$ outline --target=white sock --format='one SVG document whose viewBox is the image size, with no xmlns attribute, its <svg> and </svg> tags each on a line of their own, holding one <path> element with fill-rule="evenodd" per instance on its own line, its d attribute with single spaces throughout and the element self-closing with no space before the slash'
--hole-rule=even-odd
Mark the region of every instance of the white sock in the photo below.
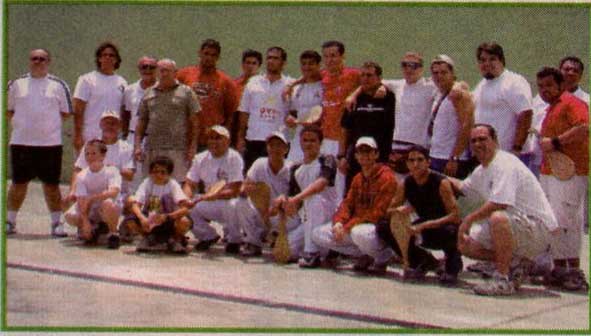
<svg viewBox="0 0 591 336">
<path fill-rule="evenodd" d="M 7 211 L 7 221 L 12 222 L 10 223 L 16 224 L 16 219 L 18 212 L 16 211 L 9 211 L 11 210 Z"/>
<path fill-rule="evenodd" d="M 59 222 L 60 219 L 62 214 L 62 211 L 55 211 L 50 213 L 51 221 L 52 223 Z"/>
</svg>

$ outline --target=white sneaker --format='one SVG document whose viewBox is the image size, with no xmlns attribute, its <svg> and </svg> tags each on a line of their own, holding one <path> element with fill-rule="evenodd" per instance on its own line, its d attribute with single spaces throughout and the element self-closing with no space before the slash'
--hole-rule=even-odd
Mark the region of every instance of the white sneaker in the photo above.
<svg viewBox="0 0 591 336">
<path fill-rule="evenodd" d="M 67 233 L 65 231 L 63 223 L 59 222 L 55 222 L 51 224 L 51 234 L 53 237 L 57 237 L 59 238 L 63 237 L 67 237 Z"/>
<path fill-rule="evenodd" d="M 479 295 L 492 296 L 506 296 L 511 295 L 515 292 L 515 288 L 513 282 L 509 280 L 507 276 L 504 276 L 499 273 L 495 271 L 491 280 L 483 284 L 478 285 L 473 288 L 474 292 Z"/>
<path fill-rule="evenodd" d="M 17 233 L 16 226 L 16 224 L 12 222 L 8 221 L 6 221 L 6 234 L 8 235 L 12 235 Z"/>
</svg>

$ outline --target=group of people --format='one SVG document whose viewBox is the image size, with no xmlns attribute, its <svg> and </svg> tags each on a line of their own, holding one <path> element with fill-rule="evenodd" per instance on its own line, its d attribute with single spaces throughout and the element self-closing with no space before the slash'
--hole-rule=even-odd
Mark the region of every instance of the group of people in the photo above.
<svg viewBox="0 0 591 336">
<path fill-rule="evenodd" d="M 189 253 L 187 233 L 192 230 L 195 251 L 207 251 L 223 237 L 226 253 L 252 257 L 261 256 L 265 244 L 273 244 L 280 224 L 285 225 L 290 259 L 303 267 L 335 266 L 343 255 L 354 259 L 354 271 L 383 274 L 395 255 L 408 257 L 403 278 L 418 282 L 433 270 L 443 285 L 455 285 L 463 268 L 462 256 L 484 261 L 471 269 L 489 275 L 491 280 L 473 288 L 478 295 L 511 295 L 543 254 L 551 257 L 553 266 L 544 276 L 549 283 L 573 290 L 589 287 L 580 267 L 580 249 L 587 209 L 588 141 L 588 95 L 578 86 L 585 69 L 580 59 L 571 55 L 561 60 L 558 67 L 542 67 L 535 77 L 539 93 L 533 100 L 531 86 L 524 77 L 505 68 L 504 49 L 497 43 L 482 43 L 475 52 L 482 79 L 471 92 L 468 84 L 455 78 L 455 60 L 441 53 L 428 64 L 432 77 L 424 77 L 424 58 L 419 52 L 407 51 L 399 62 L 404 79 L 383 79 L 381 65 L 369 60 L 357 68 L 345 67 L 345 44 L 335 40 L 323 43 L 321 53 L 308 49 L 300 54 L 301 77 L 294 79 L 283 73 L 288 53 L 277 45 L 266 50 L 264 71 L 259 72 L 264 55 L 248 48 L 242 55 L 242 74 L 234 80 L 216 67 L 222 50 L 219 41 L 206 38 L 199 47 L 197 64 L 178 69 L 174 59 L 143 56 L 137 62 L 140 80 L 130 85 L 116 73 L 122 62 L 117 45 L 106 41 L 95 50 L 96 70 L 80 76 L 72 98 L 67 83 L 49 73 L 50 51 L 36 48 L 29 52 L 29 73 L 8 83 L 8 116 L 12 123 L 10 142 L 12 181 L 8 191 L 6 234 L 17 233 L 16 219 L 31 179 L 40 178 L 51 218 L 51 234 L 57 238 L 66 236 L 61 218 L 77 228 L 77 237 L 90 245 L 105 239 L 109 249 L 138 237 L 137 252 L 165 249 L 175 253 Z M 74 114 L 73 146 L 77 156 L 68 193 L 62 197 L 59 187 L 62 156 L 62 119 Z M 574 160 L 576 175 L 567 180 L 556 177 L 544 156 L 557 150 Z M 408 248 L 401 243 L 392 217 L 410 219 Z M 252 198 L 261 183 L 269 187 L 269 201 L 260 208 Z M 443 250 L 445 257 L 441 264 L 429 250 Z M 223 233 L 210 224 L 220 223 Z"/>
</svg>

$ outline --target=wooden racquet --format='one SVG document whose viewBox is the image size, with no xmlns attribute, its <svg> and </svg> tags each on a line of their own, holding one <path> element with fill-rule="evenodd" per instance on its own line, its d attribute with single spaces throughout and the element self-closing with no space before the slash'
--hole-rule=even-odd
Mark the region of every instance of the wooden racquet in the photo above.
<svg viewBox="0 0 591 336">
<path fill-rule="evenodd" d="M 320 118 L 322 114 L 322 106 L 318 105 L 314 105 L 316 106 L 311 107 L 308 112 L 300 118 L 298 118 L 298 123 L 302 124 L 305 123 L 316 123 Z"/>
<path fill-rule="evenodd" d="M 280 218 L 278 228 L 278 235 L 275 241 L 275 244 L 273 248 L 272 253 L 275 261 L 280 264 L 285 264 L 289 262 L 290 256 L 290 251 L 288 239 L 287 234 L 286 221 L 287 223 L 287 217 L 284 210 L 280 209 Z"/>
<path fill-rule="evenodd" d="M 248 196 L 255 207 L 263 219 L 263 222 L 268 229 L 270 228 L 269 217 L 268 212 L 271 199 L 271 191 L 269 187 L 266 183 L 262 182 L 256 182 L 254 188 L 248 192 Z"/>
<path fill-rule="evenodd" d="M 561 152 L 556 150 L 545 152 L 543 154 L 544 158 L 548 163 L 553 175 L 560 180 L 568 180 L 575 175 L 575 165 L 573 160 L 565 154 Z M 538 141 L 541 137 L 541 136 L 538 130 L 533 128 L 529 130 L 529 133 L 533 134 L 537 137 Z"/>
<path fill-rule="evenodd" d="M 410 219 L 409 215 L 398 211 L 394 211 L 391 216 L 390 223 L 390 228 L 392 233 L 395 238 L 398 245 L 400 249 L 404 267 L 406 270 L 409 266 L 408 255 L 408 249 L 411 236 L 409 229 L 410 229 Z"/>
</svg>

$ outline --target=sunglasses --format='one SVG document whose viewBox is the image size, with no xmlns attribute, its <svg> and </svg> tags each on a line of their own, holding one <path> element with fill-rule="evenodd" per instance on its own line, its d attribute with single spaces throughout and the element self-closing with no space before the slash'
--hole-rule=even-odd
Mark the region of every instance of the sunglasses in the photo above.
<svg viewBox="0 0 591 336">
<path fill-rule="evenodd" d="M 40 61 L 38 62 L 43 62 L 47 61 L 47 58 L 43 57 L 35 56 L 36 57 L 31 57 L 30 60 L 34 62 Z"/>
<path fill-rule="evenodd" d="M 405 61 L 401 62 L 401 67 L 408 67 L 414 70 L 415 70 L 422 67 L 422 64 L 415 62 L 403 62 Z"/>
<path fill-rule="evenodd" d="M 140 65 L 139 68 L 141 70 L 153 70 L 157 68 L 157 66 L 156 65 L 152 65 L 144 64 L 145 65 Z"/>
</svg>

